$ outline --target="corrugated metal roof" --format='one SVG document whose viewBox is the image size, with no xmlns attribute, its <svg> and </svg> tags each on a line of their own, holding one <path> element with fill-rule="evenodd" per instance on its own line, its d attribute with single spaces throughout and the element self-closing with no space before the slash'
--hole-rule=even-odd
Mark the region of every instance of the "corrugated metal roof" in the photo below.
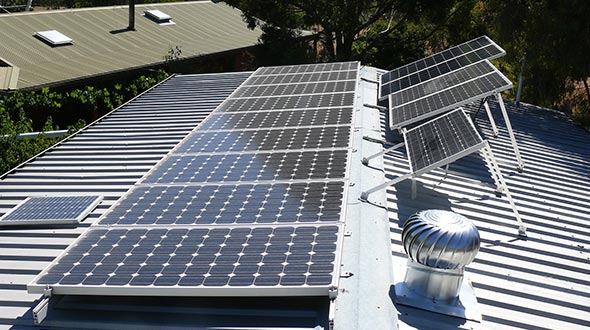
<svg viewBox="0 0 590 330">
<path fill-rule="evenodd" d="M 0 181 L 0 213 L 4 214 L 27 196 L 34 195 L 72 193 L 98 193 L 104 196 L 103 202 L 76 228 L 46 229 L 9 229 L 0 231 L 0 328 L 9 327 L 16 324 L 32 326 L 31 308 L 39 296 L 26 293 L 26 284 L 117 200 L 213 110 L 251 74 L 249 73 L 175 76 L 106 116 L 74 136 L 20 167 Z M 75 328 L 80 326 L 74 318 L 68 326 Z"/>
<path fill-rule="evenodd" d="M 136 31 L 128 31 L 114 34 L 110 31 L 125 29 L 128 23 L 128 6 L 94 8 L 5 15 L 0 16 L 0 56 L 19 68 L 18 88 L 37 86 L 135 68 L 164 62 L 164 58 L 172 47 L 179 46 L 182 52 L 181 57 L 192 57 L 223 52 L 252 46 L 256 44 L 261 33 L 259 29 L 253 30 L 248 29 L 242 20 L 240 11 L 222 3 L 216 4 L 209 1 L 137 5 L 135 23 Z M 34 37 L 35 31 L 57 30 L 74 40 L 74 45 L 51 47 Z M 149 19 L 142 17 L 144 10 L 157 9 L 171 15 L 175 25 L 161 26 Z"/>
<path fill-rule="evenodd" d="M 526 104 L 519 108 L 507 101 L 508 110 L 521 152 L 526 164 L 524 173 L 518 173 L 509 138 L 496 103 L 490 105 L 501 130 L 500 136 L 489 141 L 528 230 L 528 240 L 517 238 L 517 226 L 506 198 L 496 198 L 493 187 L 481 185 L 480 182 L 492 183 L 482 160 L 476 153 L 454 163 L 450 169 L 462 173 L 445 175 L 442 170 L 433 171 L 419 179 L 417 199 L 412 200 L 409 181 L 388 189 L 389 214 L 391 223 L 391 238 L 394 263 L 405 263 L 405 254 L 401 245 L 401 225 L 414 212 L 425 209 L 446 209 L 465 215 L 478 226 L 482 240 L 481 249 L 475 261 L 467 267 L 466 275 L 472 282 L 483 317 L 482 323 L 470 322 L 399 305 L 400 329 L 416 328 L 421 329 L 590 329 L 590 136 L 560 113 Z M 387 176 L 396 176 L 408 170 L 407 162 L 386 155 L 385 164 Z M 493 135 L 485 113 L 481 110 L 476 120 L 486 137 Z M 469 108 L 473 114 L 476 106 Z"/>
<path fill-rule="evenodd" d="M 400 328 L 435 329 L 587 329 L 590 325 L 590 265 L 589 252 L 590 238 L 588 206 L 590 202 L 590 136 L 560 113 L 524 104 L 519 109 L 508 102 L 508 108 L 526 166 L 524 173 L 518 173 L 512 149 L 496 104 L 491 104 L 501 131 L 499 138 L 489 140 L 528 229 L 528 240 L 518 239 L 516 222 L 506 199 L 496 197 L 489 184 L 491 180 L 482 160 L 475 154 L 454 163 L 451 169 L 462 174 L 446 174 L 437 169 L 418 180 L 418 198 L 412 201 L 409 181 L 387 189 L 391 245 L 394 264 L 404 262 L 403 249 L 400 245 L 400 223 L 417 210 L 433 208 L 453 210 L 473 220 L 480 230 L 482 247 L 478 257 L 467 269 L 467 276 L 473 283 L 483 317 L 483 323 L 469 322 L 398 305 Z M 191 129 L 245 79 L 248 74 L 175 77 L 106 117 L 98 123 L 8 176 L 0 186 L 0 212 L 5 212 L 31 192 L 101 191 L 108 198 L 81 227 L 73 229 L 0 230 L 0 328 L 17 324 L 24 327 L 32 325 L 30 310 L 38 296 L 26 294 L 25 285 L 148 170 Z M 43 326 L 63 328 L 112 328 L 149 326 L 153 328 L 203 328 L 219 326 L 227 328 L 262 328 L 269 325 L 276 327 L 309 328 L 326 322 L 329 302 L 325 299 L 296 298 L 256 299 L 200 299 L 66 296 L 53 298 L 50 314 Z M 380 278 L 365 275 L 376 270 L 363 268 L 360 260 L 358 272 L 341 278 L 341 284 L 359 298 L 353 301 L 340 294 L 337 303 L 353 313 L 364 313 L 367 319 L 390 308 L 377 302 L 361 303 L 372 296 L 390 297 L 391 292 L 372 292 L 388 285 L 357 285 L 349 278 Z M 351 237 L 363 236 L 344 246 L 345 262 L 352 262 L 371 252 L 367 240 L 374 231 L 367 229 L 367 214 L 363 213 L 361 218 L 346 222 Z M 388 154 L 384 159 L 386 176 L 394 176 L 408 170 L 408 163 Z M 360 319 L 358 315 L 342 317 L 338 309 L 335 324 L 337 329 L 348 329 L 345 319 Z M 370 107 L 363 106 L 358 124 L 374 122 Z M 485 135 L 490 136 L 491 129 L 483 111 L 476 117 Z M 363 90 L 361 103 L 371 103 L 365 96 L 373 95 L 376 103 L 376 89 Z M 370 71 L 362 77 L 370 80 Z"/>
</svg>

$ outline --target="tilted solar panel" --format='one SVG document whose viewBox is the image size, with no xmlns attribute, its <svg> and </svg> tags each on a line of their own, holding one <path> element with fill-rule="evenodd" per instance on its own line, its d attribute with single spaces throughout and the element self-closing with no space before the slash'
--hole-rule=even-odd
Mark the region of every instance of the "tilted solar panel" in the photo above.
<svg viewBox="0 0 590 330">
<path fill-rule="evenodd" d="M 458 109 L 407 131 L 404 134 L 411 172 L 416 176 L 420 175 L 478 150 L 484 146 L 484 142 L 462 109 Z"/>
<path fill-rule="evenodd" d="M 469 103 L 501 92 L 512 88 L 512 83 L 500 72 L 489 64 L 493 69 L 493 71 L 474 79 L 456 85 L 397 106 L 390 107 L 390 128 L 395 129 L 413 124 Z"/>
<path fill-rule="evenodd" d="M 386 73 L 380 77 L 380 99 L 383 99 L 390 94 L 437 76 L 444 74 L 461 67 L 484 60 L 491 60 L 505 55 L 505 51 L 489 38 L 487 36 L 483 36 L 450 48 L 441 52 L 400 67 Z"/>
<path fill-rule="evenodd" d="M 390 107 L 396 107 L 405 103 L 411 102 L 427 95 L 443 91 L 443 90 L 469 81 L 486 75 L 495 71 L 495 67 L 485 60 L 462 68 L 447 74 L 403 90 L 397 93 L 390 95 Z"/>
</svg>

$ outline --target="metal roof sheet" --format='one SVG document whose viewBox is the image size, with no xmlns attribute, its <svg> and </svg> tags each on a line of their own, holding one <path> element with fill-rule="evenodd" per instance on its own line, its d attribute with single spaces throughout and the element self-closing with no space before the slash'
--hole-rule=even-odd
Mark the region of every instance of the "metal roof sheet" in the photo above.
<svg viewBox="0 0 590 330">
<path fill-rule="evenodd" d="M 24 88 L 77 79 L 151 65 L 162 63 L 171 48 L 179 46 L 182 52 L 181 59 L 223 52 L 257 45 L 260 29 L 251 30 L 242 22 L 240 11 L 222 3 L 217 4 L 207 1 L 190 2 L 137 5 L 135 24 L 136 30 L 117 33 L 110 33 L 127 27 L 128 19 L 128 6 L 90 8 L 4 15 L 0 16 L 0 57 L 5 59 L 20 69 L 17 88 Z M 75 44 L 65 47 L 52 47 L 33 37 L 35 31 L 57 30 L 75 40 Z M 161 26 L 142 16 L 143 11 L 152 9 L 162 10 L 174 18 L 175 25 Z"/>
<path fill-rule="evenodd" d="M 481 249 L 474 262 L 466 268 L 466 277 L 472 282 L 483 317 L 481 324 L 398 305 L 400 329 L 590 329 L 590 192 L 590 136 L 560 113 L 526 104 L 519 108 L 507 101 L 508 112 L 525 162 L 524 172 L 518 174 L 508 135 L 499 114 L 497 102 L 490 104 L 496 120 L 500 125 L 500 136 L 489 140 L 527 228 L 528 240 L 517 238 L 517 227 L 506 198 L 496 198 L 493 187 L 483 186 L 481 182 L 492 183 L 482 160 L 476 153 L 452 164 L 451 170 L 460 174 L 446 174 L 441 170 L 435 170 L 418 179 L 418 191 L 416 200 L 411 200 L 410 181 L 388 188 L 388 203 L 394 264 L 404 264 L 406 259 L 401 242 L 401 225 L 415 211 L 427 209 L 449 209 L 470 218 L 477 226 L 482 240 Z M 385 156 L 386 176 L 397 176 L 409 167 L 407 163 L 393 156 Z M 492 137 L 492 129 L 482 110 L 476 120 L 485 136 Z M 477 107 L 473 106 L 469 108 L 474 113 Z"/>
</svg>

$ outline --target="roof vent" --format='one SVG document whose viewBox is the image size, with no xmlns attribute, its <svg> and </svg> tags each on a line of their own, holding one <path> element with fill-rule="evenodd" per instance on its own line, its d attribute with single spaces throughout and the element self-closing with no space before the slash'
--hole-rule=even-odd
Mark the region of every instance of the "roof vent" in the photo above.
<svg viewBox="0 0 590 330">
<path fill-rule="evenodd" d="M 396 296 L 396 302 L 407 305 L 443 314 L 481 321 L 481 315 L 477 308 L 477 301 L 471 286 L 463 281 L 464 273 L 464 267 L 473 261 L 480 248 L 480 237 L 477 228 L 465 217 L 449 211 L 439 210 L 426 210 L 414 214 L 406 221 L 402 233 L 402 243 L 408 256 L 407 267 L 400 267 L 406 274 L 396 274 L 395 278 L 400 282 L 395 284 Z"/>
<path fill-rule="evenodd" d="M 61 46 L 66 45 L 73 44 L 73 40 L 60 32 L 55 30 L 49 30 L 47 31 L 43 31 L 35 32 L 34 36 L 52 46 Z"/>
<path fill-rule="evenodd" d="M 172 20 L 171 16 L 159 10 L 146 10 L 148 11 L 144 11 L 144 16 L 159 24 L 160 25 L 171 25 L 175 24 Z"/>
</svg>

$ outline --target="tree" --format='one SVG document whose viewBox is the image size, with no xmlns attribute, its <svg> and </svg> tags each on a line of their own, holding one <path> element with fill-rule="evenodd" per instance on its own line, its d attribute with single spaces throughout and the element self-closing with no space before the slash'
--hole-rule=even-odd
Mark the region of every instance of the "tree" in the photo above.
<svg viewBox="0 0 590 330">
<path fill-rule="evenodd" d="M 353 43 L 386 16 L 395 17 L 396 21 L 404 23 L 411 21 L 439 20 L 445 14 L 455 1 L 449 0 L 415 0 L 411 1 L 393 0 L 376 1 L 360 0 L 353 1 L 349 0 L 284 1 L 278 0 L 228 0 L 224 2 L 242 10 L 246 21 L 250 27 L 269 25 L 276 28 L 285 29 L 300 29 L 316 31 L 319 41 L 326 51 L 329 60 L 349 60 L 353 58 Z"/>
<path fill-rule="evenodd" d="M 590 105 L 590 88 L 587 83 L 590 73 L 590 23 L 588 16 L 590 12 L 590 2 L 579 0 L 489 0 L 486 6 L 490 23 L 495 27 L 494 32 L 498 39 L 508 50 L 507 60 L 514 66 L 520 68 L 519 61 L 524 58 L 526 64 L 524 94 L 531 101 L 542 105 L 553 106 L 566 93 L 571 92 L 571 87 L 576 85 L 582 86 L 586 99 Z"/>
</svg>

